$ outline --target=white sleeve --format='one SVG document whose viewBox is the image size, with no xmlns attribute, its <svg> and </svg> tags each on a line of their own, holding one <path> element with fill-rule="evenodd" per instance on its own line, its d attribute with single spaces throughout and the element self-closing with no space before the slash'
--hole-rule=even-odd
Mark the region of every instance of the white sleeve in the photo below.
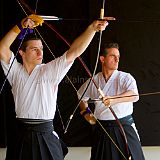
<svg viewBox="0 0 160 160">
<path fill-rule="evenodd" d="M 78 91 L 77 95 L 78 95 L 78 99 L 80 99 L 81 98 L 82 100 L 84 100 L 84 101 L 88 101 L 89 98 L 91 98 L 91 95 L 90 95 L 91 84 L 89 85 L 89 87 L 88 87 L 88 84 L 90 83 L 90 79 L 87 80 L 80 88 Z M 88 89 L 86 90 L 86 88 Z M 84 92 L 85 92 L 85 95 Z M 87 87 L 88 87 L 88 88 Z M 83 94 L 84 94 L 84 95 Z M 82 96 L 83 96 L 83 97 Z M 81 97 L 82 97 L 82 98 Z"/>
<path fill-rule="evenodd" d="M 67 73 L 71 67 L 74 61 L 69 63 L 68 61 L 67 63 L 66 57 L 66 53 L 68 52 L 65 52 L 62 56 L 55 59 L 46 64 L 46 68 L 48 73 L 48 77 L 50 77 L 50 79 L 56 79 L 59 83 L 62 80 Z"/>
<path fill-rule="evenodd" d="M 126 78 L 125 76 L 123 87 L 125 87 L 127 91 L 132 91 L 136 94 L 138 94 L 138 90 L 137 86 L 136 81 L 131 74 L 127 74 Z"/>
<path fill-rule="evenodd" d="M 2 60 L 1 59 L 1 64 L 5 75 L 6 75 L 8 80 L 11 85 L 12 85 L 13 80 L 13 76 L 16 71 L 17 71 L 19 64 L 16 59 L 13 53 L 12 51 L 10 60 L 9 64 L 8 64 Z"/>
</svg>

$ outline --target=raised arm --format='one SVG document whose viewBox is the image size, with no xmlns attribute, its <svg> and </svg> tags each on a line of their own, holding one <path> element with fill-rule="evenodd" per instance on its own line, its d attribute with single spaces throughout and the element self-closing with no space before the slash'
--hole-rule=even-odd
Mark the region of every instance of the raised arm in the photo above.
<svg viewBox="0 0 160 160">
<path fill-rule="evenodd" d="M 69 62 L 74 60 L 82 54 L 86 49 L 90 43 L 94 36 L 96 32 L 105 30 L 105 29 L 108 24 L 107 20 L 112 20 L 116 19 L 112 17 L 107 17 L 105 18 L 103 19 L 105 20 L 97 20 L 90 24 L 84 32 L 76 39 L 75 39 L 67 53 L 67 61 L 69 61 Z"/>
<path fill-rule="evenodd" d="M 43 19 L 40 17 L 36 15 L 31 15 L 26 18 L 24 18 L 18 26 L 16 25 L 1 39 L 0 44 L 0 59 L 6 62 L 6 63 L 10 63 L 9 62 L 11 55 L 10 47 L 11 45 L 14 41 L 18 35 L 23 29 L 28 27 L 29 28 L 31 29 L 37 26 L 42 24 L 43 23 Z"/>
<path fill-rule="evenodd" d="M 12 43 L 13 43 L 16 38 L 18 34 L 19 33 L 17 33 L 14 31 L 16 27 L 16 26 L 14 27 L 1 39 L 0 44 L 0 59 L 6 62 L 6 63 L 10 63 L 9 62 L 11 55 L 10 47 Z"/>
</svg>

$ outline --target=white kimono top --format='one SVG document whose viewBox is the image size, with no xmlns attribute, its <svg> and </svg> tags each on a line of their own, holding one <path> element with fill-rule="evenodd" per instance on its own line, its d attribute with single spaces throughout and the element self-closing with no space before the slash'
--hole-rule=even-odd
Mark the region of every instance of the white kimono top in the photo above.
<svg viewBox="0 0 160 160">
<path fill-rule="evenodd" d="M 134 91 L 135 94 L 138 94 L 138 91 L 135 79 L 131 76 L 131 74 L 116 70 L 115 70 L 107 82 L 107 84 L 103 76 L 102 72 L 100 72 L 94 76 L 94 79 L 98 86 L 102 89 L 103 93 L 107 96 L 113 96 L 118 95 L 124 92 L 129 91 Z M 115 119 L 111 112 L 102 102 L 103 101 L 95 101 L 95 107 L 94 114 L 97 119 L 102 120 L 113 120 Z M 133 102 L 122 102 L 124 103 L 120 103 L 113 105 L 112 106 L 112 107 L 118 118 L 122 118 L 133 113 Z M 82 99 L 82 100 L 86 101 L 90 98 L 92 99 L 96 99 L 101 98 L 101 96 L 97 90 L 93 82 L 91 82 L 87 90 Z M 86 88 L 88 83 L 89 83 L 89 80 L 87 80 L 80 88 L 78 92 L 79 95 L 77 96 L 80 98 Z"/>
<path fill-rule="evenodd" d="M 15 59 L 12 66 L 7 78 L 12 87 L 12 92 L 14 97 L 16 114 L 18 118 L 40 119 L 53 119 L 55 114 L 56 108 L 57 93 L 58 89 L 58 85 L 64 77 L 70 68 L 73 63 L 73 62 L 69 64 L 66 60 L 66 52 L 65 54 L 58 58 L 57 58 L 46 64 L 41 64 L 36 66 L 30 75 L 26 72 L 25 68 Z M 1 61 L 2 66 L 5 74 L 7 74 L 9 68 L 14 58 L 14 54 L 12 52 L 12 56 L 9 64 L 4 63 L 6 62 Z"/>
</svg>

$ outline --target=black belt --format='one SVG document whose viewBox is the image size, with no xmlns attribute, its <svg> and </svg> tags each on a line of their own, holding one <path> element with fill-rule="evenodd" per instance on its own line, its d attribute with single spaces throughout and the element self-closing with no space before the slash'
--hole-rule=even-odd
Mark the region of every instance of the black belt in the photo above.
<svg viewBox="0 0 160 160">
<path fill-rule="evenodd" d="M 32 119 L 20 118 L 15 119 L 17 120 L 17 129 L 23 131 L 21 132 L 26 131 L 34 131 L 38 132 L 36 131 L 41 132 L 52 132 L 54 129 L 53 125 L 53 121 L 51 119 L 47 120 L 39 119 Z"/>
<path fill-rule="evenodd" d="M 16 119 L 24 123 L 31 124 L 38 124 L 54 121 L 51 119 L 46 119 L 48 120 L 44 119 L 32 119 L 22 118 L 18 118 Z"/>
<path fill-rule="evenodd" d="M 119 120 L 122 125 L 132 125 L 130 124 L 134 123 L 133 117 L 130 115 L 127 116 L 119 119 Z M 102 125 L 107 126 L 118 126 L 117 122 L 115 121 L 117 120 L 99 120 Z"/>
</svg>

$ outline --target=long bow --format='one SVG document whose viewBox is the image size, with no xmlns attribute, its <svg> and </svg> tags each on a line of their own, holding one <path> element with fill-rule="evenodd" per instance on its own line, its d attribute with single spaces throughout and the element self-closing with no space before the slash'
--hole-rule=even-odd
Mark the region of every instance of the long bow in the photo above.
<svg viewBox="0 0 160 160">
<path fill-rule="evenodd" d="M 116 121 L 116 123 L 117 123 L 119 127 L 124 140 L 125 145 L 126 149 L 127 157 L 124 158 L 126 159 L 131 160 L 131 156 L 129 150 L 127 138 L 123 127 L 116 114 L 110 105 L 109 108 Z M 103 99 L 105 96 L 105 95 L 101 89 L 96 83 L 93 78 L 95 74 L 96 71 L 99 58 L 100 49 L 101 47 L 102 31 L 100 31 L 99 37 L 99 41 L 98 50 L 97 59 L 94 71 L 92 76 L 91 79 L 97 89 L 102 97 Z M 104 16 L 105 0 L 103 0 L 102 7 L 100 11 L 100 19 L 103 20 Z M 102 128 L 103 130 L 104 128 L 102 126 L 99 121 L 98 122 Z M 124 153 L 121 153 L 123 156 L 124 157 Z"/>
<path fill-rule="evenodd" d="M 111 140 L 116 146 L 122 155 L 126 160 L 128 159 L 128 160 L 130 159 L 130 155 L 129 152 L 127 139 L 122 125 L 121 124 L 112 108 L 111 109 L 111 105 L 109 108 L 111 112 L 115 118 L 115 119 L 117 123 L 120 128 L 123 138 L 124 136 L 124 141 L 126 145 L 127 159 L 124 155 L 124 154 L 118 147 L 113 140 L 108 134 L 107 132 L 107 134 Z M 89 75 L 92 81 L 95 85 L 102 97 L 104 97 L 105 96 L 101 89 L 99 88 L 93 78 L 94 73 L 95 75 L 97 65 L 96 67 L 95 67 L 93 75 L 90 72 L 88 68 L 80 57 L 78 57 L 78 58 L 85 69 Z M 66 39 L 51 26 L 53 25 L 51 25 L 45 21 L 44 23 L 53 31 L 69 46 L 70 46 L 70 45 Z M 29 10 L 29 12 L 34 13 L 34 11 L 22 0 L 17 0 L 18 3 L 21 7 L 25 13 L 27 16 L 27 14 L 22 6 L 23 3 L 23 6 Z M 97 60 L 99 59 L 98 56 L 99 58 L 99 53 L 101 45 L 102 30 L 101 32 L 100 30 L 100 36 L 98 48 L 98 53 Z M 104 7 L 105 1 L 103 0 L 103 6 L 100 13 L 100 19 L 103 19 L 104 15 Z"/>
</svg>

